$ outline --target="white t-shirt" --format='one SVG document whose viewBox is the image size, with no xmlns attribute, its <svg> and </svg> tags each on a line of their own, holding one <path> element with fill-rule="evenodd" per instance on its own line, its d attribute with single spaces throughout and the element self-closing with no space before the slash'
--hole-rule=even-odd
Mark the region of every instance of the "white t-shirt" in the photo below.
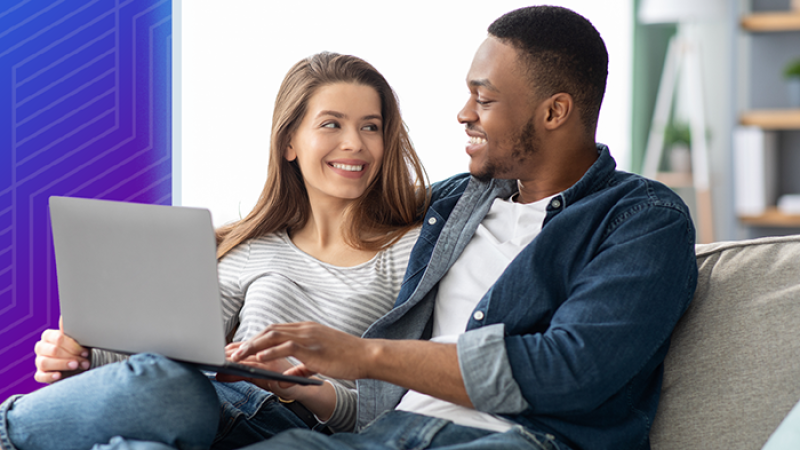
<svg viewBox="0 0 800 450">
<path fill-rule="evenodd" d="M 435 304 L 432 342 L 456 343 L 459 335 L 465 332 L 470 316 L 482 297 L 497 280 L 509 264 L 539 233 L 546 215 L 546 208 L 553 196 L 528 204 L 518 204 L 509 199 L 496 199 L 462 254 L 440 282 Z M 497 416 L 461 406 L 413 391 L 409 390 L 395 409 L 446 419 L 460 425 L 502 432 L 512 427 L 514 423 Z"/>
</svg>

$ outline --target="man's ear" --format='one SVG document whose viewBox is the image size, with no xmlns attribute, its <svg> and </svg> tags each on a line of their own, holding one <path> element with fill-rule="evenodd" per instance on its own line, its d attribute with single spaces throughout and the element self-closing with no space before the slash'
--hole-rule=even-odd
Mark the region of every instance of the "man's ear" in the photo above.
<svg viewBox="0 0 800 450">
<path fill-rule="evenodd" d="M 290 162 L 296 160 L 297 156 L 296 152 L 293 148 L 291 141 L 288 145 L 287 149 L 284 156 L 286 160 Z"/>
<path fill-rule="evenodd" d="M 574 101 L 571 95 L 563 92 L 554 95 L 545 101 L 545 105 L 547 109 L 546 113 L 547 113 L 544 124 L 545 129 L 552 131 L 564 125 L 571 116 L 575 114 L 574 110 L 575 108 Z"/>
</svg>

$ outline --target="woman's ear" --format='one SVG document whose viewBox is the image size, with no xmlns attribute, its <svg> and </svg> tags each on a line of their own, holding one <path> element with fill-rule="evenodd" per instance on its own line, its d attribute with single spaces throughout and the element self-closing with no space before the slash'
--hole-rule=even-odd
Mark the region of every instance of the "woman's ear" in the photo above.
<svg viewBox="0 0 800 450">
<path fill-rule="evenodd" d="M 285 159 L 290 162 L 296 160 L 297 156 L 296 152 L 293 148 L 293 147 L 290 142 L 285 153 Z"/>
<path fill-rule="evenodd" d="M 547 114 L 544 125 L 547 130 L 554 130 L 562 126 L 571 117 L 574 112 L 574 101 L 571 95 L 563 92 L 561 93 L 557 93 L 546 100 Z"/>
</svg>

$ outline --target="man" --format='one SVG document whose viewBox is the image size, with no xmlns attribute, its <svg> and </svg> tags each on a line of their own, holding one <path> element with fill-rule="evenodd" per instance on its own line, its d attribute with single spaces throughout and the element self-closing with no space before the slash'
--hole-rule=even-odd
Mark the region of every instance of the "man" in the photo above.
<svg viewBox="0 0 800 450">
<path fill-rule="evenodd" d="M 697 275 L 694 253 L 694 229 L 685 204 L 664 185 L 619 171 L 605 146 L 594 143 L 594 135 L 607 75 L 607 53 L 601 37 L 588 21 L 571 11 L 555 7 L 530 7 L 510 12 L 492 23 L 466 77 L 471 96 L 457 118 L 466 126 L 471 177 L 465 174 L 436 184 L 418 243 L 415 247 L 395 309 L 374 324 L 360 339 L 311 323 L 274 325 L 241 347 L 234 360 L 256 356 L 263 361 L 292 356 L 302 361 L 293 374 L 318 374 L 359 380 L 358 433 L 325 436 L 311 431 L 290 431 L 248 448 L 500 448 L 649 449 L 648 431 L 655 415 L 670 334 L 694 293 Z"/>
</svg>

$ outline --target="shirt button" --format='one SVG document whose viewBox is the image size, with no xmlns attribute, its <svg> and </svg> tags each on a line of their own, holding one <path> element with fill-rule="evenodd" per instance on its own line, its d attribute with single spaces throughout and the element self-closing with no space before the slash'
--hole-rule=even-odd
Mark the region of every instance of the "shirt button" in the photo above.
<svg viewBox="0 0 800 450">
<path fill-rule="evenodd" d="M 476 311 L 475 313 L 474 311 L 473 317 L 476 321 L 480 321 L 484 319 L 484 313 L 481 311 Z"/>
<path fill-rule="evenodd" d="M 561 200 L 558 198 L 556 198 L 551 201 L 551 207 L 555 209 L 557 209 L 561 207 Z"/>
<path fill-rule="evenodd" d="M 428 224 L 431 225 L 435 225 L 437 223 L 437 219 L 434 217 L 432 217 L 428 219 Z"/>
</svg>

